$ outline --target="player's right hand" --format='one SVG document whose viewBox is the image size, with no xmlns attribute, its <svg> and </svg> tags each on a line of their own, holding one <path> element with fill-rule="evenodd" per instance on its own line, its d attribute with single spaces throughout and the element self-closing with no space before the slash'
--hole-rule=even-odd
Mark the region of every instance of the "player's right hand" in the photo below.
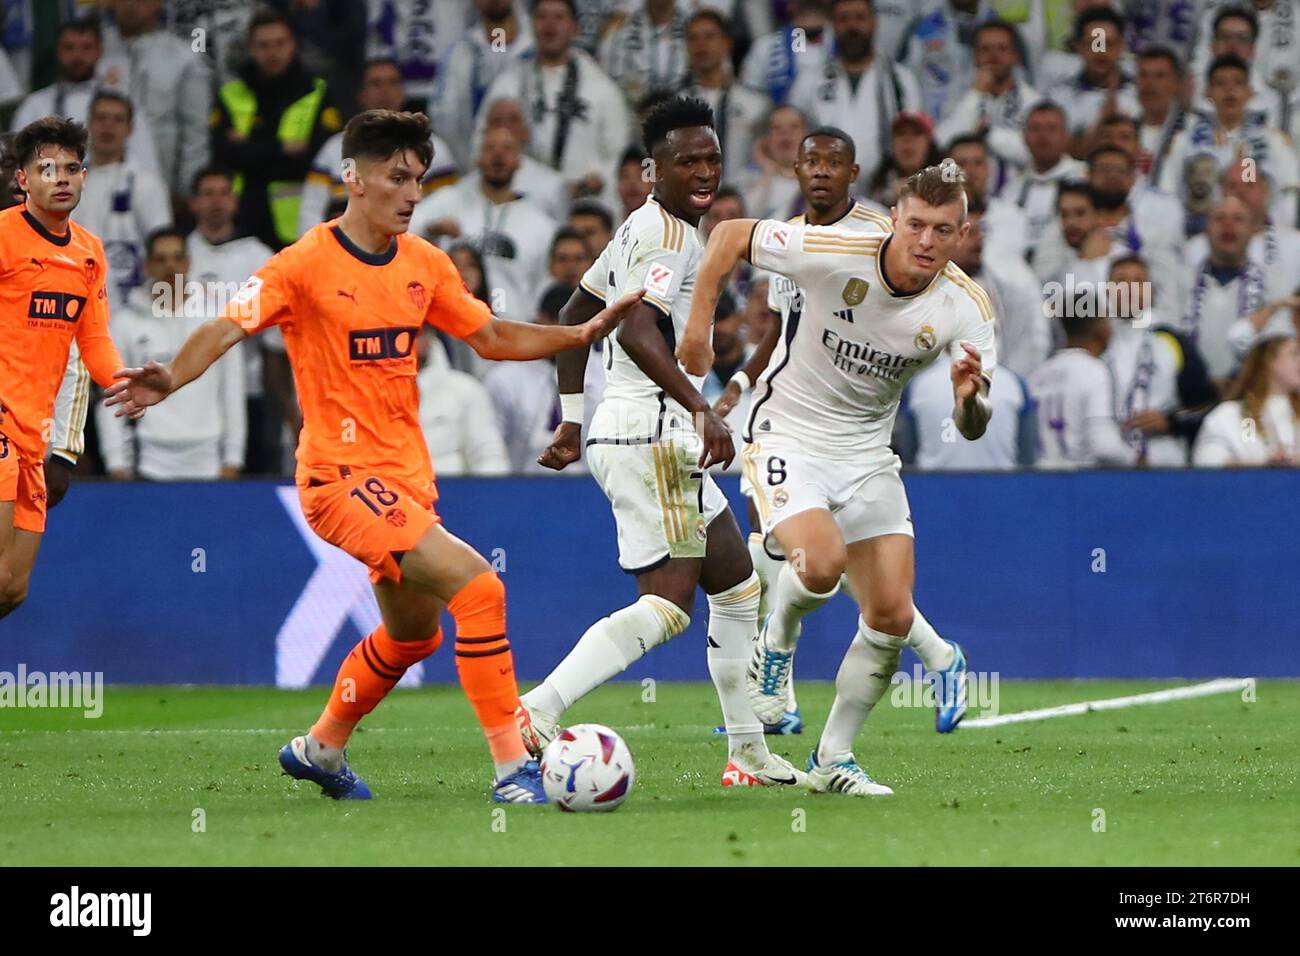
<svg viewBox="0 0 1300 956">
<path fill-rule="evenodd" d="M 581 454 L 581 425 L 573 422 L 561 422 L 555 430 L 551 444 L 539 455 L 537 461 L 541 466 L 559 471 L 580 458 Z"/>
<path fill-rule="evenodd" d="M 586 347 L 609 334 L 640 303 L 645 293 L 645 289 L 638 289 L 621 297 L 611 306 L 607 306 L 586 322 L 575 327 L 579 332 L 581 344 Z"/>
<path fill-rule="evenodd" d="M 702 336 L 685 332 L 675 351 L 676 357 L 689 375 L 696 376 L 707 375 L 713 364 L 714 355 L 711 340 L 711 329 Z"/>
<path fill-rule="evenodd" d="M 115 383 L 105 391 L 105 405 L 117 406 L 115 417 L 126 416 L 133 420 L 141 418 L 147 408 L 163 400 L 171 391 L 172 378 L 170 367 L 151 360 L 141 368 L 120 369 L 114 373 Z"/>
<path fill-rule="evenodd" d="M 735 452 L 730 430 L 713 409 L 695 415 L 695 428 L 702 440 L 703 446 L 699 463 L 705 470 L 715 464 L 722 464 L 725 468 L 734 460 Z"/>
</svg>

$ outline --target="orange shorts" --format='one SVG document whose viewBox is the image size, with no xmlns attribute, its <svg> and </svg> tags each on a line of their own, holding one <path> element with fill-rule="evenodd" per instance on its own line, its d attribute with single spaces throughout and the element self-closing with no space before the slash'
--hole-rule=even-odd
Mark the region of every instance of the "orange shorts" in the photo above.
<svg viewBox="0 0 1300 956">
<path fill-rule="evenodd" d="M 13 525 L 15 529 L 43 534 L 46 524 L 47 499 L 43 459 L 33 458 L 22 453 L 13 441 L 0 430 L 0 502 L 15 502 Z"/>
<path fill-rule="evenodd" d="M 385 579 L 401 581 L 400 560 L 440 519 L 432 507 L 438 495 L 431 482 L 425 491 L 403 479 L 340 468 L 338 478 L 313 477 L 301 480 L 298 485 L 301 506 L 307 522 L 316 534 L 368 566 L 372 583 Z"/>
</svg>

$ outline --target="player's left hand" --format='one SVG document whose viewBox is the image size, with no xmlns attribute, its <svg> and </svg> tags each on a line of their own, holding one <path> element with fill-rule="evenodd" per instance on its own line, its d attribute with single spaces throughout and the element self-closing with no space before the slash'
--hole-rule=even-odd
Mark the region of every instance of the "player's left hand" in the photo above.
<svg viewBox="0 0 1300 956">
<path fill-rule="evenodd" d="M 72 472 L 74 465 L 58 455 L 53 455 L 44 461 L 44 473 L 46 488 L 46 501 L 47 507 L 52 509 L 62 501 L 69 489 Z"/>
<path fill-rule="evenodd" d="M 541 466 L 558 471 L 564 468 L 581 457 L 581 425 L 574 422 L 561 422 L 555 430 L 551 444 L 539 455 L 537 461 Z"/>
<path fill-rule="evenodd" d="M 966 354 L 955 361 L 952 366 L 951 375 L 956 399 L 960 402 L 970 401 L 980 392 L 982 381 L 982 364 L 980 352 L 970 342 L 962 341 L 960 345 Z"/>
<path fill-rule="evenodd" d="M 714 402 L 713 411 L 719 417 L 725 419 L 740 401 L 742 393 L 739 383 L 732 381 L 727 384 L 723 394 Z"/>
<path fill-rule="evenodd" d="M 609 334 L 622 320 L 628 316 L 641 300 L 645 293 L 644 289 L 639 289 L 623 296 L 612 305 L 600 311 L 588 321 L 576 327 L 580 334 L 582 345 L 587 346 Z"/>
<path fill-rule="evenodd" d="M 150 361 L 141 368 L 120 369 L 114 373 L 115 383 L 105 391 L 105 402 L 106 406 L 117 406 L 116 417 L 126 416 L 133 420 L 141 418 L 147 408 L 163 400 L 171 391 L 172 375 L 169 367 L 155 361 Z"/>
</svg>

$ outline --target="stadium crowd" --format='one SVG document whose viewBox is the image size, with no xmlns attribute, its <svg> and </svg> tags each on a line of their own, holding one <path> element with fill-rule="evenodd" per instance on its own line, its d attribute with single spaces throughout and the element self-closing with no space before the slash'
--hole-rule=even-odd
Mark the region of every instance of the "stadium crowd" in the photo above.
<svg viewBox="0 0 1300 956">
<path fill-rule="evenodd" d="M 11 131 L 50 113 L 75 117 L 89 128 L 86 194 L 73 216 L 105 242 L 114 337 L 127 363 L 164 360 L 265 260 L 344 205 L 341 128 L 351 114 L 373 108 L 424 110 L 434 120 L 434 158 L 411 227 L 449 252 L 469 290 L 506 318 L 550 323 L 623 219 L 649 195 L 654 169 L 638 142 L 637 116 L 662 97 L 684 90 L 714 107 L 725 178 L 701 230 L 740 216 L 791 218 L 804 209 L 796 166 L 805 131 L 828 124 L 852 134 L 861 171 L 853 195 L 887 214 L 899 182 L 948 156 L 965 172 L 972 227 L 955 261 L 988 292 L 999 321 L 993 425 L 976 444 L 955 437 L 947 363 L 938 360 L 910 383 L 894 430 L 904 461 L 925 469 L 1300 464 L 1300 157 L 1300 0 L 351 0 L 7 0 L 0 8 L 0 129 Z M 79 474 L 159 480 L 290 474 L 299 415 L 282 339 L 272 332 L 249 339 L 221 360 L 222 368 L 130 426 L 99 404 L 85 372 L 70 365 L 51 442 L 53 455 Z M 561 417 L 552 362 L 490 363 L 431 330 L 421 342 L 421 420 L 439 474 L 553 473 L 535 463 Z M 768 307 L 768 276 L 742 267 L 718 305 L 714 367 L 704 395 L 717 398 L 777 317 Z M 600 356 L 592 356 L 587 383 L 589 417 L 604 386 Z M 12 185 L 0 199 L 21 202 Z"/>
</svg>

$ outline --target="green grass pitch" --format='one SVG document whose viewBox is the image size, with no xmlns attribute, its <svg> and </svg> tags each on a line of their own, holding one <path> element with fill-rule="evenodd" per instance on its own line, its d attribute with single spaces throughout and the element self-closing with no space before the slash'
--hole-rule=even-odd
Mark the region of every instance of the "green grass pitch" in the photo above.
<svg viewBox="0 0 1300 956">
<path fill-rule="evenodd" d="M 639 778 L 629 802 L 611 815 L 566 815 L 550 807 L 499 807 L 489 802 L 487 750 L 459 689 L 446 685 L 394 692 L 364 724 L 349 748 L 353 765 L 377 793 L 372 803 L 336 803 L 278 773 L 276 749 L 315 718 L 326 693 L 245 688 L 106 688 L 104 716 L 94 721 L 67 710 L 0 710 L 0 863 L 14 865 L 383 865 L 389 864 L 622 865 L 1300 865 L 1299 683 L 1260 682 L 1255 703 L 1234 694 L 937 736 L 932 711 L 880 705 L 857 744 L 859 760 L 898 795 L 866 800 L 790 791 L 721 789 L 726 744 L 708 733 L 718 717 L 710 685 L 661 683 L 651 704 L 636 683 L 607 685 L 577 705 L 569 720 L 606 722 L 624 734 L 634 754 Z M 1160 689 L 1172 682 L 1003 682 L 1002 713 Z M 808 733 L 768 740 L 801 765 L 829 706 L 833 687 L 805 681 L 798 686 Z"/>
</svg>

